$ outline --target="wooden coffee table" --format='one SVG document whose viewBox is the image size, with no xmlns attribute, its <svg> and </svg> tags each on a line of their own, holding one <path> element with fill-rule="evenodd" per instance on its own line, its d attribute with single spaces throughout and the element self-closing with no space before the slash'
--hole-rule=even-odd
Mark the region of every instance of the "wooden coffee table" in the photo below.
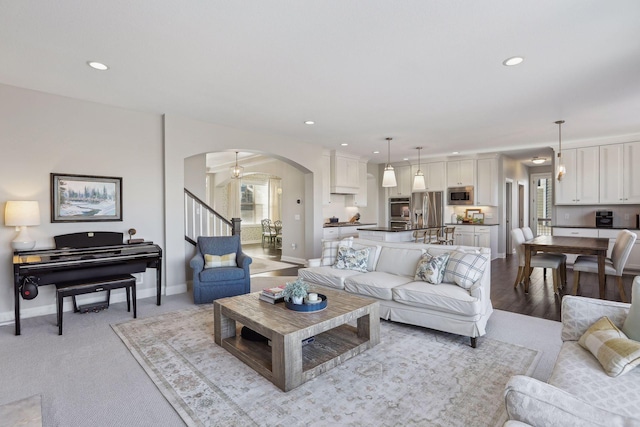
<svg viewBox="0 0 640 427">
<path fill-rule="evenodd" d="M 327 295 L 328 302 L 326 309 L 314 312 L 298 312 L 287 309 L 283 303 L 272 304 L 259 300 L 260 292 L 215 300 L 214 308 L 215 342 L 269 380 L 284 391 L 288 391 L 340 364 L 354 356 L 378 344 L 380 340 L 379 319 L 379 304 L 376 300 L 333 290 L 318 288 L 312 291 Z M 240 327 L 237 322 L 269 338 L 271 344 L 246 340 L 239 335 Z M 316 337 L 314 342 L 304 346 L 301 341 L 312 336 Z M 346 324 L 352 320 L 357 320 L 357 327 Z"/>
</svg>

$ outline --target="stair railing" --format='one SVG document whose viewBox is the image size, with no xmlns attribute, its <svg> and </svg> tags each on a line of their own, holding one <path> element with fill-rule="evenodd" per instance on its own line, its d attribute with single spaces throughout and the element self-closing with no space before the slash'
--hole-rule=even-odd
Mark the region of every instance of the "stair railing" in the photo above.
<svg viewBox="0 0 640 427">
<path fill-rule="evenodd" d="M 226 236 L 240 234 L 241 231 L 240 226 L 241 218 L 232 218 L 231 221 L 225 218 L 196 196 L 185 188 L 184 190 L 185 228 L 185 240 L 194 245 L 196 245 L 197 236 Z"/>
</svg>

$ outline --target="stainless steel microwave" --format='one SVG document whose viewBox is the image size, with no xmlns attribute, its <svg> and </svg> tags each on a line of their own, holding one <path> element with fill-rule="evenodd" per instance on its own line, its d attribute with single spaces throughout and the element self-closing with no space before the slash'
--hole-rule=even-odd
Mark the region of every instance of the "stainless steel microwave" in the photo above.
<svg viewBox="0 0 640 427">
<path fill-rule="evenodd" d="M 474 186 L 468 186 L 464 187 L 448 187 L 448 205 L 474 205 Z"/>
</svg>

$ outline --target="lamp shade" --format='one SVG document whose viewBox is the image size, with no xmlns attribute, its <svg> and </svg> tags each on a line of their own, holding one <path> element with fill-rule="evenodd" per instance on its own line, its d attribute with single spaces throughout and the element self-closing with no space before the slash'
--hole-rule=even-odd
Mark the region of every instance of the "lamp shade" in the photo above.
<svg viewBox="0 0 640 427">
<path fill-rule="evenodd" d="M 382 183 L 382 187 L 396 187 L 397 185 L 395 174 L 393 167 L 391 165 L 387 165 L 384 170 Z"/>
<path fill-rule="evenodd" d="M 38 201 L 7 201 L 5 208 L 5 226 L 33 226 L 40 225 L 40 213 Z"/>
<path fill-rule="evenodd" d="M 424 175 L 421 170 L 418 170 L 414 178 L 412 190 L 414 192 L 421 192 L 426 191 L 426 185 Z"/>
</svg>

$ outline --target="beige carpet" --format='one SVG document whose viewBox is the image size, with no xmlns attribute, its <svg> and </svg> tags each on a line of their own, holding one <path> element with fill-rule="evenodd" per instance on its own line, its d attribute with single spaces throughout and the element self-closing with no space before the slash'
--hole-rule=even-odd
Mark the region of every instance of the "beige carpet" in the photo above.
<svg viewBox="0 0 640 427">
<path fill-rule="evenodd" d="M 538 361 L 538 351 L 484 337 L 480 339 L 478 348 L 472 349 L 468 344 L 468 338 L 389 322 L 381 322 L 381 344 L 287 393 L 283 392 L 236 358 L 213 342 L 213 318 L 211 305 L 204 305 L 154 317 L 121 323 L 112 327 L 188 426 L 206 425 L 245 426 L 307 425 L 316 426 L 354 425 L 490 426 L 503 424 L 504 416 L 502 392 L 509 377 L 515 374 L 531 374 Z M 504 328 L 514 328 L 503 323 Z"/>
<path fill-rule="evenodd" d="M 292 264 L 260 258 L 252 257 L 252 262 L 250 265 L 250 273 L 251 275 L 290 268 L 298 266 L 296 264 Z"/>
</svg>

